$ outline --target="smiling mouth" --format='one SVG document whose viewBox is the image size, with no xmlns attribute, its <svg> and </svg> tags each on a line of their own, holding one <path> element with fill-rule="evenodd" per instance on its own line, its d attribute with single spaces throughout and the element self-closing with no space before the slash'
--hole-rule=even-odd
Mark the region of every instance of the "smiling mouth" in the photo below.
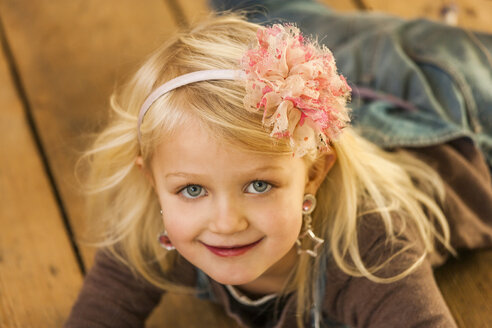
<svg viewBox="0 0 492 328">
<path fill-rule="evenodd" d="M 214 254 L 221 257 L 230 257 L 242 255 L 260 243 L 263 239 L 264 238 L 262 238 L 252 243 L 239 246 L 213 246 L 202 243 L 204 246 Z"/>
</svg>

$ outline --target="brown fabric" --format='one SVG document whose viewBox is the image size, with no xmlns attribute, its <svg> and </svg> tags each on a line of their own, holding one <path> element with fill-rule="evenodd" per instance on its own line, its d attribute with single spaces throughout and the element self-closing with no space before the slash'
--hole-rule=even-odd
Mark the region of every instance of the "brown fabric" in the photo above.
<svg viewBox="0 0 492 328">
<path fill-rule="evenodd" d="M 116 327 L 129 328 L 144 327 L 145 319 L 160 300 L 161 292 L 149 285 L 135 278 L 129 269 L 116 261 L 105 252 L 99 251 L 96 255 L 94 265 L 86 277 L 78 298 L 64 327 Z"/>
<path fill-rule="evenodd" d="M 492 246 L 492 185 L 491 176 L 486 163 L 482 155 L 468 139 L 462 138 L 440 146 L 435 146 L 418 149 L 410 149 L 411 152 L 434 168 L 440 175 L 445 183 L 447 200 L 443 209 L 451 229 L 451 244 L 458 249 L 478 249 Z"/>
<path fill-rule="evenodd" d="M 340 271 L 333 261 L 329 259 L 326 272 L 327 282 L 323 306 L 323 314 L 333 320 L 355 327 L 457 327 L 440 293 L 433 276 L 432 267 L 443 262 L 449 255 L 442 249 L 437 255 L 428 259 L 415 271 L 405 278 L 390 284 L 377 284 L 365 278 L 351 277 Z M 408 150 L 434 167 L 445 182 L 447 199 L 443 209 L 451 227 L 451 244 L 458 250 L 492 247 L 492 186 L 490 174 L 482 156 L 473 145 L 464 138 L 442 145 Z M 64 327 L 143 327 L 145 320 L 159 300 L 161 291 L 135 278 L 128 269 L 109 257 L 103 252 L 99 252 L 96 257 L 95 265 L 87 276 L 80 294 Z M 359 226 L 359 241 L 361 256 L 368 265 L 379 263 L 406 246 L 412 246 L 409 250 L 393 259 L 383 270 L 377 272 L 377 276 L 391 276 L 400 272 L 410 264 L 415 262 L 422 253 L 422 245 L 416 241 L 415 232 L 408 228 L 391 249 L 386 246 L 384 228 L 378 219 L 366 217 Z M 295 312 L 295 295 L 287 303 L 276 327 L 296 327 Z M 229 300 L 224 287 L 212 281 L 212 290 L 229 314 L 241 323 L 241 315 L 231 313 Z M 187 277 L 188 282 L 192 281 L 193 268 L 187 261 L 177 269 Z M 400 220 L 395 219 L 397 229 Z"/>
</svg>

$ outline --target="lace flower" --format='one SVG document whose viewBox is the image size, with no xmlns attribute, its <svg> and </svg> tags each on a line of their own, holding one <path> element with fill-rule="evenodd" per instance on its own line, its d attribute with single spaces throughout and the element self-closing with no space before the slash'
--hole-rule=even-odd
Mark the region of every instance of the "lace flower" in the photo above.
<svg viewBox="0 0 492 328">
<path fill-rule="evenodd" d="M 251 111 L 263 111 L 263 124 L 267 127 L 272 128 L 270 136 L 278 138 L 289 138 L 295 155 L 300 157 L 312 150 L 327 151 L 329 140 L 335 140 L 340 134 L 342 129 L 350 123 L 349 110 L 346 106 L 347 101 L 350 97 L 351 89 L 342 75 L 338 75 L 334 57 L 328 48 L 305 40 L 297 27 L 290 25 L 281 25 L 277 24 L 270 27 L 261 27 L 257 33 L 257 44 L 246 52 L 241 62 L 242 67 L 246 74 L 246 95 L 244 99 L 244 106 Z"/>
</svg>

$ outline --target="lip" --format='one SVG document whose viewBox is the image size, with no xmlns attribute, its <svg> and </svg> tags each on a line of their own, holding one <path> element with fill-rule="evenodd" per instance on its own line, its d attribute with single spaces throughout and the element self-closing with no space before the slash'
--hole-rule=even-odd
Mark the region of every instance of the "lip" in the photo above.
<svg viewBox="0 0 492 328">
<path fill-rule="evenodd" d="M 239 256 L 247 252 L 259 244 L 263 239 L 264 238 L 260 238 L 260 239 L 252 243 L 244 245 L 236 246 L 213 246 L 203 243 L 202 244 L 210 251 L 214 254 L 221 257 L 232 257 Z"/>
</svg>

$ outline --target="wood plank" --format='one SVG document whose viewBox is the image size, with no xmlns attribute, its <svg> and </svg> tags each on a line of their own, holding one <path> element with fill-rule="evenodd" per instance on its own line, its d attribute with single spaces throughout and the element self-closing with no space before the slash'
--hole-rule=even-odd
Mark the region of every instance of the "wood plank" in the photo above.
<svg viewBox="0 0 492 328">
<path fill-rule="evenodd" d="M 20 101 L 11 79 L 3 49 L 0 49 L 0 146 L 3 158 L 0 162 L 0 192 L 1 200 L 0 212 L 0 327 L 60 327 L 67 315 L 81 285 L 82 276 L 70 244 L 57 204 L 41 161 Z"/>
<path fill-rule="evenodd" d="M 186 18 L 186 23 L 188 23 L 196 21 L 208 14 L 212 10 L 208 5 L 208 0 L 179 0 L 178 4 L 180 9 L 184 14 Z M 345 11 L 350 11 L 357 10 L 357 6 L 350 0 L 339 1 L 335 0 L 319 0 L 319 1 L 336 10 L 344 12 Z M 167 0 L 172 1 L 174 0 Z"/>
<path fill-rule="evenodd" d="M 323 3 L 332 9 L 333 9 L 337 11 L 344 12 L 358 10 L 358 9 L 354 1 L 350 0 L 345 0 L 341 1 L 337 0 L 320 0 L 319 2 Z"/>
<path fill-rule="evenodd" d="M 0 0 L 0 6 L 8 39 L 11 44 L 41 138 L 61 196 L 76 236 L 82 241 L 84 229 L 84 201 L 74 177 L 74 163 L 86 145 L 86 135 L 96 129 L 97 124 L 104 121 L 108 112 L 109 96 L 116 81 L 135 69 L 140 61 L 175 29 L 174 21 L 162 0 L 146 1 L 144 6 L 141 2 L 130 0 L 110 0 L 104 1 L 90 0 L 52 1 Z M 82 255 L 87 266 L 92 262 L 93 250 L 82 245 Z"/>
<path fill-rule="evenodd" d="M 370 10 L 382 11 L 405 18 L 426 18 L 442 22 L 441 11 L 444 5 L 454 3 L 457 9 L 458 26 L 469 29 L 487 32 L 492 32 L 492 1 L 486 0 L 461 0 L 447 1 L 415 0 L 410 3 L 402 1 L 372 0 L 346 0 L 342 1 L 332 0 L 318 0 L 322 3 L 335 10 L 343 12 L 358 10 L 357 2 L 363 5 Z M 199 17 L 208 10 L 207 4 L 208 0 L 198 0 L 194 1 L 188 0 L 180 0 L 179 3 L 189 22 Z"/>
<path fill-rule="evenodd" d="M 492 327 L 492 249 L 462 254 L 459 259 L 455 259 L 451 260 L 442 267 L 438 268 L 435 273 L 438 284 L 445 299 L 459 326 L 463 328 L 472 327 Z"/>
<path fill-rule="evenodd" d="M 186 24 L 190 24 L 190 23 L 198 21 L 202 19 L 212 11 L 208 4 L 208 0 L 175 0 L 180 9 L 183 13 L 186 19 Z M 173 0 L 167 0 L 170 1 L 175 1 Z"/>
<path fill-rule="evenodd" d="M 419 18 L 421 17 L 442 22 L 441 11 L 445 5 L 455 4 L 457 9 L 458 26 L 469 29 L 487 32 L 492 32 L 492 1 L 486 0 L 465 0 L 443 1 L 419 0 L 413 0 L 410 6 L 408 2 L 400 1 L 374 0 L 364 0 L 363 2 L 372 10 L 382 11 L 406 18 Z"/>
</svg>

